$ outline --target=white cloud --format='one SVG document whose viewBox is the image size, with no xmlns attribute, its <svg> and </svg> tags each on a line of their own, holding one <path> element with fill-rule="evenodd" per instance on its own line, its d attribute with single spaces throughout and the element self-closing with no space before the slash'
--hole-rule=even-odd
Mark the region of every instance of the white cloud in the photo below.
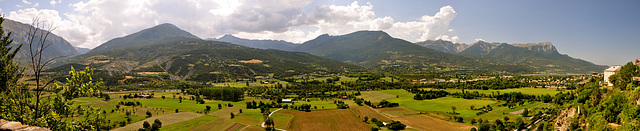
<svg viewBox="0 0 640 131">
<path fill-rule="evenodd" d="M 254 39 L 277 39 L 300 43 L 314 38 L 322 34 L 340 35 L 362 30 L 382 30 L 388 32 L 390 35 L 414 42 L 430 39 L 444 39 L 456 42 L 459 40 L 458 36 L 452 36 L 454 30 L 448 28 L 449 24 L 455 18 L 456 13 L 451 6 L 444 6 L 433 16 L 425 15 L 415 21 L 397 22 L 390 16 L 378 17 L 373 10 L 374 6 L 370 3 L 361 4 L 355 1 L 348 5 L 321 5 L 309 7 L 310 0 L 219 0 L 205 1 L 191 0 L 187 1 L 177 0 L 143 0 L 127 1 L 105 0 L 90 0 L 69 4 L 73 11 L 61 14 L 57 11 L 44 9 L 40 10 L 32 8 L 12 11 L 8 18 L 29 20 L 37 15 L 55 22 L 61 26 L 54 33 L 63 37 L 76 46 L 93 48 L 111 39 L 133 33 L 163 23 L 171 23 L 202 38 L 218 37 L 227 34 L 233 34 L 240 37 Z M 55 1 L 53 0 L 49 3 L 53 5 L 60 4 L 61 0 Z"/>
<path fill-rule="evenodd" d="M 485 42 L 485 40 L 480 38 L 478 38 L 473 41 L 478 42 L 480 41 Z"/>
<path fill-rule="evenodd" d="M 19 8 L 23 6 L 19 5 L 16 5 L 16 7 L 20 7 Z"/>
<path fill-rule="evenodd" d="M 34 7 L 38 7 L 39 5 L 40 4 L 36 2 L 34 5 Z"/>
<path fill-rule="evenodd" d="M 31 4 L 32 3 L 26 0 L 22 0 L 23 3 L 27 4 Z"/>
<path fill-rule="evenodd" d="M 51 0 L 49 3 L 53 6 L 55 6 L 58 2 L 54 0 Z"/>
</svg>

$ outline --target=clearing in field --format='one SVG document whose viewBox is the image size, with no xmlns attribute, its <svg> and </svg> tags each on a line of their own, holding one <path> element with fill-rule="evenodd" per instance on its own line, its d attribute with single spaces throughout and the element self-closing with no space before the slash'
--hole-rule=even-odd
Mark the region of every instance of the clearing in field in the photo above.
<svg viewBox="0 0 640 131">
<path fill-rule="evenodd" d="M 367 125 L 363 122 L 354 114 L 350 110 L 346 109 L 337 109 L 333 110 L 324 110 L 308 112 L 284 110 L 277 112 L 292 115 L 294 116 L 290 130 L 296 131 L 303 130 L 339 130 L 369 130 L 371 127 Z"/>
<path fill-rule="evenodd" d="M 181 113 L 177 113 L 171 114 L 152 117 L 151 117 L 147 119 L 130 124 L 127 125 L 123 127 L 117 128 L 111 131 L 127 131 L 136 130 L 143 127 L 144 120 L 145 121 L 146 121 L 150 123 L 150 124 L 154 122 L 155 119 L 159 119 L 162 123 L 162 126 L 167 126 L 172 124 L 181 122 L 193 119 L 204 115 L 191 112 L 179 112 Z"/>
<path fill-rule="evenodd" d="M 443 130 L 450 131 L 467 131 L 474 127 L 470 125 L 443 120 L 426 115 L 422 114 L 424 115 L 410 115 L 401 117 L 393 118 L 396 120 L 408 126 L 421 130 L 440 130 L 445 131 Z"/>
<path fill-rule="evenodd" d="M 394 98 L 397 96 L 393 95 L 377 91 L 362 91 L 360 96 L 356 96 L 359 98 L 362 98 L 366 100 L 367 101 L 371 101 L 373 103 L 377 103 L 385 99 Z"/>
</svg>

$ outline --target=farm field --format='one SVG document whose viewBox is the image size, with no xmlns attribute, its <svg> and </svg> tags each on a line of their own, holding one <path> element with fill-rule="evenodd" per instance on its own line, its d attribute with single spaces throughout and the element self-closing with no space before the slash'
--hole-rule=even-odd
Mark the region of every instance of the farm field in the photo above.
<svg viewBox="0 0 640 131">
<path fill-rule="evenodd" d="M 203 116 L 203 114 L 199 114 L 191 112 L 179 112 L 181 113 L 177 113 L 159 116 L 151 117 L 144 120 L 143 121 L 139 121 L 119 128 L 113 129 L 113 131 L 127 131 L 136 130 L 143 127 L 143 125 L 144 121 L 148 121 L 151 125 L 155 119 L 159 119 L 162 123 L 162 126 L 167 126 L 172 124 L 181 122 L 189 120 Z"/>
<path fill-rule="evenodd" d="M 384 90 L 380 91 L 383 92 L 399 96 L 399 98 L 386 99 L 391 102 L 397 102 L 402 106 L 416 111 L 439 112 L 445 113 L 452 112 L 452 106 L 456 107 L 456 113 L 459 113 L 460 116 L 467 117 L 475 117 L 478 111 L 472 110 L 471 111 L 470 106 L 480 107 L 497 103 L 496 101 L 488 100 L 467 99 L 448 97 L 443 97 L 435 99 L 418 101 L 413 99 L 414 94 L 407 92 L 403 90 Z"/>
<path fill-rule="evenodd" d="M 304 130 L 369 130 L 370 126 L 367 125 L 363 122 L 348 109 L 337 109 L 333 110 L 325 110 L 308 112 L 285 110 L 277 112 L 296 116 L 293 119 L 291 127 L 287 130 L 297 131 Z"/>
<path fill-rule="evenodd" d="M 361 106 L 353 105 L 355 106 L 350 106 L 350 110 L 351 110 L 358 116 L 360 116 L 360 118 L 364 118 L 365 116 L 369 118 L 370 119 L 375 118 L 378 120 L 388 122 L 392 121 L 392 119 L 390 119 L 386 116 L 382 115 L 375 110 L 368 106 Z"/>
<path fill-rule="evenodd" d="M 203 116 L 189 120 L 178 123 L 172 124 L 173 125 L 164 126 L 161 128 L 159 128 L 163 131 L 173 131 L 186 130 L 190 130 L 199 126 L 205 124 L 218 118 L 219 117 L 213 116 L 205 115 Z"/>
<path fill-rule="evenodd" d="M 360 96 L 356 96 L 359 98 L 362 98 L 366 100 L 366 101 L 370 101 L 374 103 L 377 103 L 385 99 L 394 98 L 397 96 L 386 93 L 378 91 L 362 91 Z"/>
<path fill-rule="evenodd" d="M 425 130 L 425 131 L 429 130 L 454 131 L 454 130 L 461 131 L 465 131 L 469 130 L 475 126 L 468 125 L 463 123 L 459 123 L 443 120 L 426 115 L 409 115 L 407 116 L 400 117 L 394 118 L 394 119 L 401 122 L 406 125 L 420 130 Z"/>
</svg>

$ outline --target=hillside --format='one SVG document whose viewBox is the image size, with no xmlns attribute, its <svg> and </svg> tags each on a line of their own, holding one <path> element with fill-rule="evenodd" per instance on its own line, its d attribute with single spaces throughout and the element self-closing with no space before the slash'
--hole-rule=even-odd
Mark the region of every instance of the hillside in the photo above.
<svg viewBox="0 0 640 131">
<path fill-rule="evenodd" d="M 470 57 L 476 56 L 477 57 L 484 57 L 495 58 L 506 61 L 531 66 L 537 73 L 584 73 L 599 72 L 606 68 L 605 66 L 596 65 L 590 62 L 573 58 L 569 56 L 558 53 L 555 47 L 550 42 L 540 43 L 518 44 L 496 43 L 490 43 L 479 41 L 460 53 Z"/>
<path fill-rule="evenodd" d="M 52 44 L 44 50 L 43 57 L 45 59 L 49 59 L 57 57 L 66 56 L 74 56 L 80 54 L 70 43 L 63 38 L 52 33 L 47 37 L 47 42 L 49 42 Z M 25 45 L 20 49 L 23 51 L 28 51 L 29 48 L 28 43 L 28 35 L 29 29 L 33 26 L 12 20 L 6 19 L 2 24 L 3 28 L 7 31 L 11 31 L 12 33 L 10 37 L 13 39 L 12 46 L 16 46 L 21 43 Z M 16 57 L 21 60 L 27 60 L 26 52 L 24 53 L 18 53 Z M 34 51 L 36 48 L 34 44 L 34 46 Z"/>
<path fill-rule="evenodd" d="M 100 75 L 106 79 L 109 77 L 125 77 L 121 75 L 148 75 L 146 74 L 158 75 L 158 79 L 187 80 L 191 80 L 204 82 L 211 81 L 221 81 L 250 78 L 257 76 L 262 76 L 285 77 L 296 75 L 311 73 L 318 73 L 322 74 L 331 73 L 342 73 L 346 71 L 355 71 L 362 70 L 361 67 L 323 58 L 300 52 L 291 52 L 269 49 L 258 49 L 235 45 L 226 42 L 208 41 L 191 38 L 174 38 L 173 40 L 146 46 L 109 50 L 89 53 L 75 57 L 67 62 L 67 64 L 48 70 L 62 73 L 69 69 L 71 65 L 77 68 L 82 68 L 86 66 L 97 68 Z M 127 78 L 114 78 L 121 80 Z"/>
<path fill-rule="evenodd" d="M 220 38 L 211 38 L 206 40 L 216 41 L 227 42 L 234 44 L 245 46 L 253 48 L 264 49 L 274 49 L 286 51 L 292 51 L 295 47 L 299 45 L 300 44 L 295 44 L 290 42 L 279 40 L 254 40 L 239 38 L 232 35 L 227 34 Z"/>
<path fill-rule="evenodd" d="M 174 25 L 167 23 L 158 25 L 151 28 L 145 29 L 135 33 L 122 37 L 117 38 L 110 40 L 91 50 L 90 52 L 96 52 L 105 50 L 116 49 L 145 46 L 160 42 L 166 41 L 177 37 L 194 38 L 199 39 L 198 37 L 177 27 Z"/>
<path fill-rule="evenodd" d="M 513 65 L 507 63 L 497 64 L 481 60 L 477 60 L 457 55 L 445 53 L 417 45 L 404 40 L 391 37 L 387 33 L 380 31 L 359 31 L 353 33 L 337 36 L 322 35 L 295 48 L 296 51 L 301 51 L 331 59 L 361 65 L 369 68 L 395 72 L 420 73 L 455 71 L 495 71 L 518 72 L 526 71 L 525 67 Z"/>
</svg>

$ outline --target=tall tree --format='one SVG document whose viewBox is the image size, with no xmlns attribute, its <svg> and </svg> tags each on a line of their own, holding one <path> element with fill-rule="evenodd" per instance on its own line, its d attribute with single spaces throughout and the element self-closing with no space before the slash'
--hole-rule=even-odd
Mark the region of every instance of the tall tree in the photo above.
<svg viewBox="0 0 640 131">
<path fill-rule="evenodd" d="M 12 32 L 9 31 L 6 35 L 2 26 L 0 26 L 0 75 L 1 75 L 0 82 L 0 92 L 7 93 L 9 87 L 15 86 L 17 84 L 17 80 L 22 77 L 22 71 L 14 64 L 13 59 L 22 46 L 22 43 L 14 49 L 10 45 L 14 39 L 9 38 Z M 2 17 L 0 17 L 0 25 L 2 24 L 5 19 Z"/>
</svg>

